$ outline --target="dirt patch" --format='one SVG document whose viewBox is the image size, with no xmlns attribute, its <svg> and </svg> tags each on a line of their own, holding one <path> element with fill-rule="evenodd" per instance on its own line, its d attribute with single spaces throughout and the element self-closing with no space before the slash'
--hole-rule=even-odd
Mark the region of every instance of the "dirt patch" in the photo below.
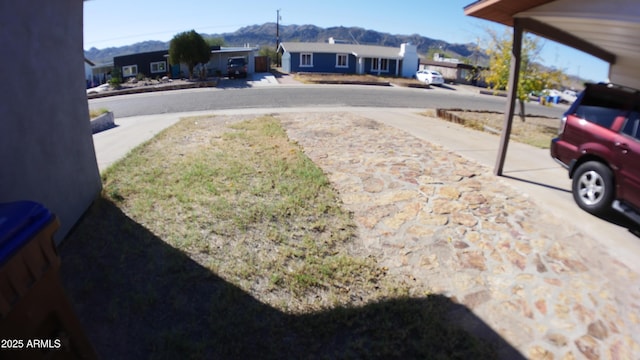
<svg viewBox="0 0 640 360">
<path fill-rule="evenodd" d="M 294 76 L 296 80 L 305 83 L 328 84 L 355 84 L 392 86 L 390 85 L 412 87 L 428 87 L 428 86 L 415 79 L 391 77 L 377 76 L 366 74 L 362 75 L 344 74 L 318 73 L 298 73 Z"/>
<path fill-rule="evenodd" d="M 556 136 L 560 123 L 560 119 L 541 116 L 537 116 L 527 115 L 524 122 L 517 116 L 514 117 L 512 128 L 511 136 L 513 140 L 531 145 L 539 148 L 548 149 L 550 145 L 550 141 Z M 489 112 L 467 111 L 459 109 L 437 109 L 436 113 L 438 117 L 474 129 L 499 135 L 503 129 L 504 121 L 504 114 L 499 112 Z"/>
</svg>

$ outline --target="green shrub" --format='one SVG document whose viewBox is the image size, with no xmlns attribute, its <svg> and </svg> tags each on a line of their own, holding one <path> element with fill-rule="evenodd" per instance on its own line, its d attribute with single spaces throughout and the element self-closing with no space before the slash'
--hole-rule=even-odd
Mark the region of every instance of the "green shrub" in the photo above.
<svg viewBox="0 0 640 360">
<path fill-rule="evenodd" d="M 116 67 L 115 66 L 112 70 L 111 75 L 111 79 L 109 79 L 109 83 L 112 87 L 117 88 L 122 84 L 122 77 L 120 69 Z"/>
<path fill-rule="evenodd" d="M 90 118 L 92 119 L 97 117 L 105 113 L 108 113 L 109 111 L 108 109 L 104 108 L 101 108 L 97 109 L 90 109 Z"/>
</svg>

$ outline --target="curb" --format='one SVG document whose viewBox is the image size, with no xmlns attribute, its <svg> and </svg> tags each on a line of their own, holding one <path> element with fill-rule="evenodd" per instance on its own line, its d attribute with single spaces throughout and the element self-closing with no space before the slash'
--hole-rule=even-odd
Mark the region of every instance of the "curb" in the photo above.
<svg viewBox="0 0 640 360">
<path fill-rule="evenodd" d="M 409 84 L 405 87 L 414 88 L 431 89 L 431 85 L 424 83 L 426 84 Z"/>
</svg>

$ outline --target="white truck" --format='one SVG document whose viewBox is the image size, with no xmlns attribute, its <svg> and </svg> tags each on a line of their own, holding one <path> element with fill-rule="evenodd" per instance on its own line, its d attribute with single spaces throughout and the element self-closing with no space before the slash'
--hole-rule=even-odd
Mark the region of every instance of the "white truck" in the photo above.
<svg viewBox="0 0 640 360">
<path fill-rule="evenodd" d="M 563 91 L 560 95 L 560 101 L 564 103 L 572 104 L 577 98 L 577 94 L 576 91 L 567 89 Z"/>
</svg>

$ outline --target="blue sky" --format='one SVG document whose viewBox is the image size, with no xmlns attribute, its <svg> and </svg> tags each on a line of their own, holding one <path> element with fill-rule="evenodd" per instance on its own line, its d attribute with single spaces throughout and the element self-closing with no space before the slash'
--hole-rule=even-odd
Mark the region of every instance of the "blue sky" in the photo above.
<svg viewBox="0 0 640 360">
<path fill-rule="evenodd" d="M 407 0 L 390 2 L 391 6 L 381 6 L 385 2 L 354 0 L 327 0 L 311 2 L 296 0 L 256 1 L 247 0 L 239 1 L 183 0 L 179 2 L 164 0 L 92 0 L 84 2 L 84 49 L 127 45 L 146 40 L 169 41 L 176 33 L 193 29 L 201 33 L 209 34 L 231 32 L 245 26 L 276 21 L 276 11 L 280 9 L 281 23 L 285 25 L 296 24 L 313 24 L 321 27 L 340 26 L 354 26 L 394 34 L 416 34 L 453 43 L 487 43 L 486 27 L 501 31 L 504 27 L 494 23 L 465 16 L 463 8 L 474 0 Z M 550 41 L 544 41 L 543 58 L 545 65 L 563 69 L 568 73 L 594 81 L 607 81 L 608 64 L 583 53 Z"/>
</svg>

